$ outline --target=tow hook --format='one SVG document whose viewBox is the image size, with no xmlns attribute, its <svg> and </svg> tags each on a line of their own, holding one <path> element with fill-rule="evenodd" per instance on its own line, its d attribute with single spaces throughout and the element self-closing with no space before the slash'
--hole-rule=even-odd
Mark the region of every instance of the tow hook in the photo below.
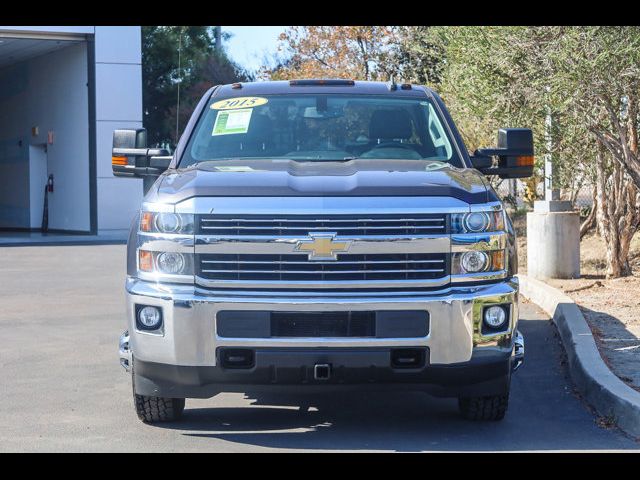
<svg viewBox="0 0 640 480">
<path fill-rule="evenodd" d="M 512 372 L 514 372 L 523 364 L 524 360 L 524 338 L 520 331 L 516 331 L 514 342 L 513 352 L 512 367 Z"/>
<path fill-rule="evenodd" d="M 317 380 L 328 380 L 331 375 L 331 364 L 316 364 L 314 367 L 314 378 Z"/>
<path fill-rule="evenodd" d="M 131 366 L 131 352 L 129 346 L 129 338 L 130 340 L 128 329 L 120 336 L 119 345 L 119 351 L 120 363 L 123 368 L 129 373 Z"/>
</svg>

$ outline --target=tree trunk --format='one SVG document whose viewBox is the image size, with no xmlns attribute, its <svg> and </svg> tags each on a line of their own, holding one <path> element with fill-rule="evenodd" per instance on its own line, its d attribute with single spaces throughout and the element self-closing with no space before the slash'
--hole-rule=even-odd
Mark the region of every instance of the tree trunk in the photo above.
<svg viewBox="0 0 640 480">
<path fill-rule="evenodd" d="M 616 161 L 609 161 L 602 148 L 599 148 L 596 163 L 597 178 L 596 183 L 596 214 L 598 229 L 605 242 L 606 250 L 607 278 L 612 278 L 630 275 L 631 271 L 628 259 L 631 240 L 640 223 L 640 213 L 637 200 L 638 194 L 637 188 Z"/>
<path fill-rule="evenodd" d="M 580 241 L 596 224 L 597 202 L 597 188 L 598 187 L 594 186 L 592 194 L 592 207 L 590 212 L 585 220 L 582 224 L 580 228 Z"/>
</svg>

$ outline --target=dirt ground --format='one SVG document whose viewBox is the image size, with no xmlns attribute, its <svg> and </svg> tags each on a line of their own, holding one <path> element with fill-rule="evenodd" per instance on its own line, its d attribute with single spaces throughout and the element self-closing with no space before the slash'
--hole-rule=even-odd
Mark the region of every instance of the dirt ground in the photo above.
<svg viewBox="0 0 640 480">
<path fill-rule="evenodd" d="M 572 280 L 549 280 L 549 284 L 563 291 L 578 304 L 594 334 L 595 339 L 604 360 L 615 374 L 633 388 L 640 391 L 640 234 L 636 234 L 631 244 L 631 256 L 632 276 L 615 279 L 606 279 L 605 244 L 594 231 L 584 236 L 580 246 L 581 268 L 581 278 Z M 526 274 L 526 214 L 521 216 L 512 216 L 518 237 L 519 257 L 519 271 Z"/>
</svg>

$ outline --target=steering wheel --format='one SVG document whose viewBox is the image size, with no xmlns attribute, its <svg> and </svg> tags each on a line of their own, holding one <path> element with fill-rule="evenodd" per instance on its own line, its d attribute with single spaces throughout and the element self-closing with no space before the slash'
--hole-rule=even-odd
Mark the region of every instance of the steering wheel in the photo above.
<svg viewBox="0 0 640 480">
<path fill-rule="evenodd" d="M 375 145 L 371 150 L 375 149 L 384 148 L 402 148 L 411 150 L 415 151 L 415 148 L 411 145 L 402 143 L 392 142 L 386 142 Z"/>
</svg>

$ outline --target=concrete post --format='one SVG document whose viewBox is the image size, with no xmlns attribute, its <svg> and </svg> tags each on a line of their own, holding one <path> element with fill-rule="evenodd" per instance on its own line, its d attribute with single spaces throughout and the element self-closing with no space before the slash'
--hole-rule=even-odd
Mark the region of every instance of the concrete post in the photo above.
<svg viewBox="0 0 640 480">
<path fill-rule="evenodd" d="M 553 119 L 550 107 L 548 105 L 545 121 L 545 139 L 548 151 L 545 155 L 545 201 L 534 201 L 534 211 L 527 214 L 527 272 L 529 276 L 541 280 L 552 278 L 558 278 L 567 279 L 580 277 L 580 223 L 579 214 L 573 210 L 571 202 L 560 200 L 560 191 L 555 186 L 553 180 L 553 142 L 552 133 Z"/>
<path fill-rule="evenodd" d="M 579 214 L 572 209 L 571 202 L 561 201 L 536 201 L 534 205 L 534 211 L 527 214 L 527 275 L 540 280 L 551 278 L 558 278 L 567 279 L 580 277 L 580 223 Z"/>
</svg>

